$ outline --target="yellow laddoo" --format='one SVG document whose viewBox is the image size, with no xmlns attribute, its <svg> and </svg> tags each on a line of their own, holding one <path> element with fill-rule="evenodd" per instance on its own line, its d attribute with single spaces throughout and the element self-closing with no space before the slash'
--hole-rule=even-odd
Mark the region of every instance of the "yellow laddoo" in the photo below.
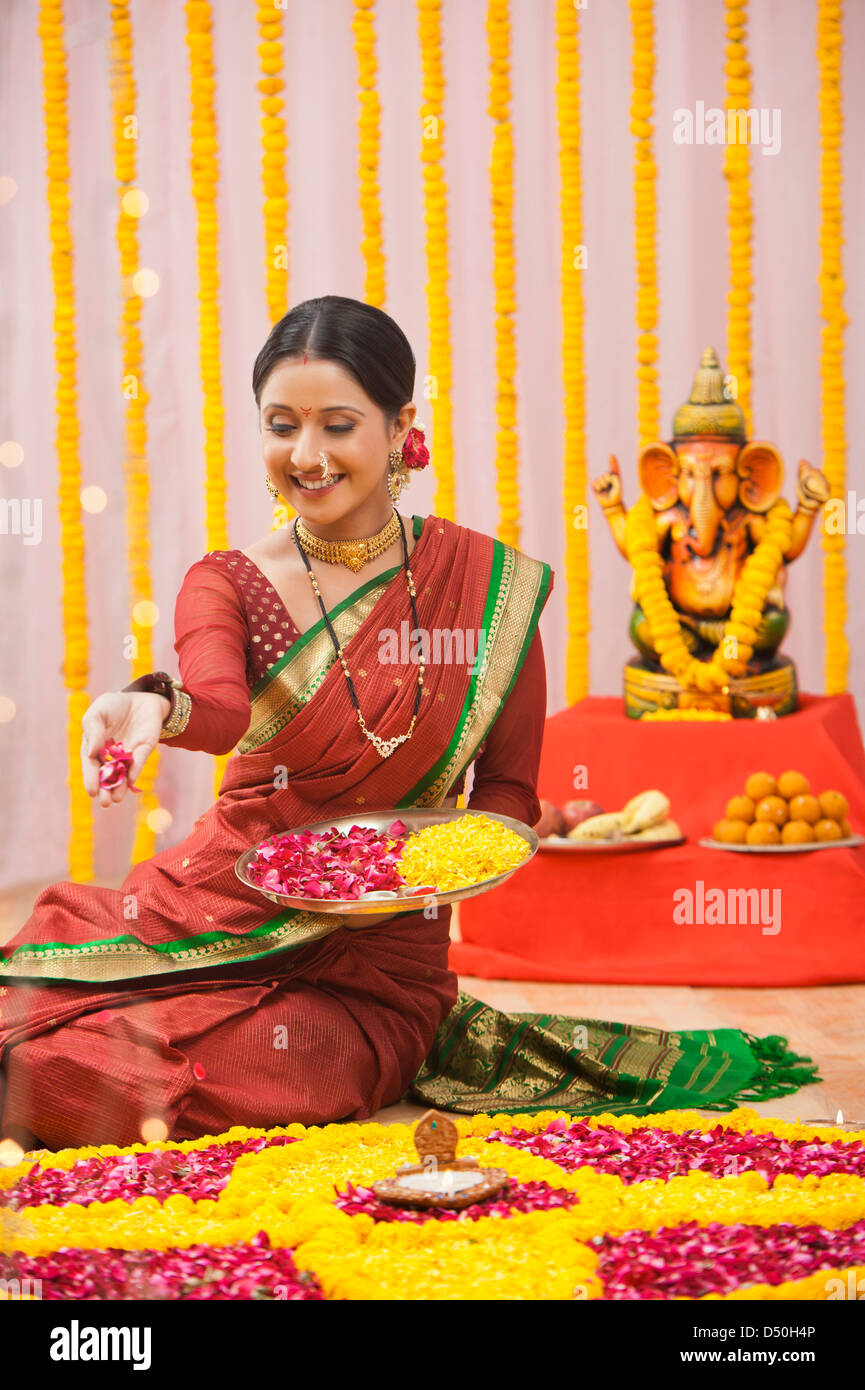
<svg viewBox="0 0 865 1390">
<path fill-rule="evenodd" d="M 849 806 L 847 799 L 840 793 L 834 790 L 828 790 L 819 794 L 818 800 L 824 817 L 840 822 L 848 816 Z"/>
<path fill-rule="evenodd" d="M 853 832 L 849 820 L 845 819 L 841 822 L 842 838 L 850 838 Z"/>
<path fill-rule="evenodd" d="M 776 845 L 781 842 L 781 833 L 776 822 L 765 820 L 757 820 L 748 827 L 746 844 L 763 846 Z"/>
<path fill-rule="evenodd" d="M 787 802 L 781 796 L 769 795 L 759 801 L 755 809 L 755 821 L 760 822 L 772 822 L 780 827 L 788 820 L 789 810 Z"/>
<path fill-rule="evenodd" d="M 815 824 L 814 829 L 815 836 L 818 841 L 826 842 L 843 839 L 841 826 L 839 822 L 833 819 L 827 817 L 820 820 Z"/>
<path fill-rule="evenodd" d="M 726 820 L 731 821 L 743 821 L 749 824 L 755 820 L 755 804 L 752 798 L 746 795 L 733 796 L 728 802 L 726 809 Z"/>
<path fill-rule="evenodd" d="M 808 780 L 803 774 L 789 769 L 778 778 L 777 787 L 778 794 L 789 800 L 801 795 L 807 795 L 810 791 L 810 785 Z"/>
<path fill-rule="evenodd" d="M 777 784 L 775 779 L 772 775 L 765 772 L 756 772 L 749 777 L 745 785 L 745 793 L 756 803 L 766 797 L 777 794 Z"/>
<path fill-rule="evenodd" d="M 822 817 L 821 805 L 815 796 L 808 794 L 801 794 L 794 797 L 789 804 L 789 816 L 791 820 L 803 821 L 813 825 Z"/>
<path fill-rule="evenodd" d="M 745 820 L 741 819 L 726 818 L 719 821 L 714 825 L 713 835 L 715 840 L 725 843 L 733 843 L 742 844 L 746 843 L 747 834 L 749 826 Z"/>
<path fill-rule="evenodd" d="M 781 839 L 784 844 L 798 844 L 813 843 L 816 837 L 812 825 L 803 819 L 792 819 L 784 824 L 781 833 Z"/>
</svg>

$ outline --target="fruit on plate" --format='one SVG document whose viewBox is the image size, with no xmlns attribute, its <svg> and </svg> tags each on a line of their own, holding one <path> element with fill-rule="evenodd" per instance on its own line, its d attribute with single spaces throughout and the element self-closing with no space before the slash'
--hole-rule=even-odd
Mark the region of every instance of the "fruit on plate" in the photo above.
<svg viewBox="0 0 865 1390">
<path fill-rule="evenodd" d="M 749 824 L 754 821 L 756 808 L 755 803 L 749 795 L 740 795 L 730 798 L 727 804 L 725 817 L 728 821 L 743 822 Z"/>
<path fill-rule="evenodd" d="M 626 834 L 634 834 L 662 823 L 668 816 L 670 808 L 669 798 L 655 788 L 639 794 L 626 803 L 622 813 L 624 817 L 623 828 Z"/>
<path fill-rule="evenodd" d="M 628 834 L 627 841 L 665 841 L 671 839 L 682 838 L 682 832 L 677 823 L 671 819 L 666 820 L 635 833 Z"/>
<path fill-rule="evenodd" d="M 804 821 L 813 826 L 822 817 L 823 813 L 818 800 L 815 796 L 808 794 L 798 794 L 789 802 L 789 813 L 791 821 Z"/>
<path fill-rule="evenodd" d="M 674 826 L 668 837 L 678 838 L 682 832 L 669 819 L 670 802 L 668 798 L 657 789 L 649 789 L 633 797 L 620 811 L 610 812 L 593 816 L 581 822 L 568 832 L 568 838 L 578 840 L 616 841 L 637 839 L 645 832 L 669 824 Z M 651 838 L 668 839 L 666 833 Z"/>
<path fill-rule="evenodd" d="M 749 777 L 745 785 L 745 793 L 756 803 L 766 797 L 777 793 L 777 784 L 775 779 L 771 774 L 763 772 L 756 772 Z"/>
<path fill-rule="evenodd" d="M 819 794 L 818 799 L 823 816 L 827 818 L 841 822 L 849 815 L 849 805 L 847 799 L 840 793 L 834 790 L 828 790 Z"/>
<path fill-rule="evenodd" d="M 577 824 L 568 834 L 568 838 L 573 839 L 589 840 L 594 839 L 603 840 L 624 839 L 624 817 L 622 812 L 611 812 L 591 817 Z"/>
<path fill-rule="evenodd" d="M 761 846 L 776 845 L 781 843 L 781 833 L 777 824 L 770 820 L 756 821 L 749 826 L 745 842 L 750 845 L 757 845 Z"/>
<path fill-rule="evenodd" d="M 813 843 L 816 839 L 814 826 L 805 819 L 790 819 L 782 826 L 781 839 L 783 844 L 798 844 Z"/>
<path fill-rule="evenodd" d="M 604 808 L 597 802 L 590 800 L 572 800 L 565 804 L 562 810 L 565 826 L 565 830 L 561 833 L 568 833 L 577 825 L 593 817 L 603 814 Z"/>
<path fill-rule="evenodd" d="M 794 770 L 788 770 L 780 775 L 777 781 L 777 794 L 789 801 L 800 795 L 807 795 L 810 791 L 810 784 L 807 778 L 799 772 Z"/>
<path fill-rule="evenodd" d="M 713 840 L 727 844 L 746 844 L 766 847 L 781 844 L 792 846 L 836 842 L 850 838 L 853 833 L 849 819 L 849 804 L 847 798 L 834 788 L 812 793 L 810 780 L 798 770 L 788 769 L 777 777 L 766 771 L 753 772 L 747 779 L 743 793 L 734 794 L 727 800 L 725 816 L 714 824 Z"/>
<path fill-rule="evenodd" d="M 755 821 L 771 821 L 780 827 L 789 817 L 788 803 L 780 796 L 776 795 L 765 796 L 757 805 L 755 809 Z"/>
<path fill-rule="evenodd" d="M 725 818 L 715 824 L 713 831 L 713 838 L 721 843 L 743 844 L 747 843 L 747 836 L 750 823 L 743 819 Z"/>
<path fill-rule="evenodd" d="M 826 817 L 817 821 L 813 828 L 815 837 L 818 841 L 825 842 L 843 839 L 841 823 L 831 818 Z"/>
<path fill-rule="evenodd" d="M 560 808 L 548 800 L 540 799 L 541 815 L 533 828 L 540 839 L 550 836 L 564 836 L 566 832 L 566 825 L 564 815 Z"/>
</svg>

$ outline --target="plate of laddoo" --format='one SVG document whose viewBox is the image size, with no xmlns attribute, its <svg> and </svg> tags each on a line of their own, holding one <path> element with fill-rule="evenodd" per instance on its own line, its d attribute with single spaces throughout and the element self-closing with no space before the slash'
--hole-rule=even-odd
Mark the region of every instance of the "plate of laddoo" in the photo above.
<svg viewBox="0 0 865 1390">
<path fill-rule="evenodd" d="M 845 795 L 836 789 L 812 790 L 811 782 L 802 772 L 790 769 L 777 776 L 765 771 L 756 771 L 747 778 L 743 790 L 735 793 L 727 801 L 723 817 L 715 823 L 711 837 L 701 839 L 699 843 L 705 847 L 743 852 L 788 853 L 859 846 L 865 843 L 863 836 L 855 832 L 851 824 L 849 803 Z"/>
</svg>

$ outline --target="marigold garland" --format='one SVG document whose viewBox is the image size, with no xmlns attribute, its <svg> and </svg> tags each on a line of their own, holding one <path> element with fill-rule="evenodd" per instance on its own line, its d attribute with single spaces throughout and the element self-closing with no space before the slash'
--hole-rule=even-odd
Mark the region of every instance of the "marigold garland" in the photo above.
<svg viewBox="0 0 865 1390">
<path fill-rule="evenodd" d="M 68 847 L 70 878 L 75 881 L 89 881 L 93 874 L 93 837 L 92 804 L 81 777 L 81 722 L 90 702 L 86 689 L 89 670 L 84 528 L 82 524 L 80 495 L 82 486 L 76 382 L 75 307 L 72 236 L 70 226 L 68 88 L 62 0 L 40 0 L 38 31 L 42 42 L 42 73 L 46 144 L 46 178 L 53 287 L 56 385 L 56 436 L 62 577 L 61 599 L 64 637 L 63 677 L 68 695 L 67 743 L 70 832 Z"/>
<path fill-rule="evenodd" d="M 842 274 L 843 220 L 841 150 L 843 119 L 841 79 L 843 5 L 837 0 L 817 0 L 817 52 L 819 68 L 820 146 L 820 238 L 821 258 L 819 276 L 822 326 L 820 362 L 823 470 L 829 482 L 831 497 L 846 500 L 845 383 L 843 373 L 843 333 L 847 319 L 843 307 L 844 282 Z M 831 695 L 845 692 L 849 675 L 849 644 L 845 633 L 847 613 L 846 535 L 828 533 L 824 523 L 822 527 L 826 693 Z"/>
<path fill-rule="evenodd" d="M 586 432 L 583 269 L 582 182 L 580 84 L 579 15 L 571 0 L 556 0 L 556 92 L 560 182 L 563 399 L 565 426 L 563 470 L 567 641 L 566 654 L 566 699 L 570 705 L 586 697 L 589 686 L 589 573 L 588 558 Z"/>
<path fill-rule="evenodd" d="M 630 0 L 632 35 L 632 68 L 631 131 L 635 139 L 634 196 L 635 218 L 635 255 L 637 286 L 637 326 L 638 432 L 641 449 L 660 436 L 660 405 L 658 381 L 658 341 L 656 332 L 658 315 L 657 251 L 657 171 L 653 151 L 653 88 L 655 69 L 655 37 L 654 0 Z"/>
<path fill-rule="evenodd" d="M 386 296 L 385 271 L 382 232 L 382 217 L 379 183 L 380 118 L 381 112 L 376 82 L 375 29 L 374 0 L 355 0 L 352 27 L 355 38 L 355 52 L 358 66 L 359 104 L 359 151 L 358 174 L 363 233 L 362 250 L 366 269 L 365 288 L 365 302 L 383 309 Z"/>
<path fill-rule="evenodd" d="M 132 666 L 133 679 L 153 670 L 152 627 L 135 619 L 136 604 L 154 600 L 150 561 L 150 495 L 147 444 L 146 407 L 150 397 L 144 388 L 141 331 L 142 301 L 132 282 L 139 265 L 137 214 L 124 205 L 124 196 L 135 187 L 137 140 L 132 22 L 128 0 L 112 0 L 111 80 L 115 178 L 118 186 L 117 238 L 124 303 L 120 325 L 123 391 L 125 403 L 125 452 L 127 560 L 132 634 L 135 644 Z M 134 864 L 153 857 L 156 837 L 146 818 L 159 804 L 154 788 L 159 771 L 160 753 L 158 745 L 144 764 L 136 784 L 143 795 L 136 809 L 136 826 L 131 858 Z"/>
<path fill-rule="evenodd" d="M 185 1194 L 77 1204 L 0 1207 L 0 1251 L 37 1258 L 58 1251 L 198 1251 L 209 1245 L 252 1249 L 269 1245 L 291 1253 L 296 1270 L 314 1277 L 327 1298 L 603 1298 L 597 1243 L 636 1232 L 654 1233 L 684 1227 L 822 1227 L 824 1231 L 844 1231 L 865 1220 L 865 1179 L 850 1173 L 776 1173 L 771 1182 L 756 1170 L 719 1178 L 693 1167 L 683 1175 L 631 1181 L 586 1164 L 569 1172 L 547 1159 L 488 1136 L 520 1130 L 541 1136 L 557 1121 L 627 1134 L 650 1127 L 676 1134 L 720 1128 L 744 1135 L 765 1134 L 782 1141 L 824 1139 L 860 1145 L 865 1134 L 763 1119 L 744 1106 L 721 1119 L 683 1110 L 643 1117 L 602 1115 L 585 1120 L 555 1111 L 529 1116 L 485 1115 L 456 1119 L 462 1153 L 504 1168 L 517 1184 L 545 1183 L 557 1190 L 578 1194 L 578 1203 L 496 1217 L 480 1215 L 468 1222 L 377 1222 L 367 1213 L 348 1214 L 336 1205 L 333 1194 L 349 1183 L 366 1185 L 393 1172 L 412 1152 L 412 1128 L 401 1124 L 292 1125 L 269 1131 L 237 1127 L 213 1140 L 66 1151 L 44 1157 L 45 1167 L 70 1168 L 83 1157 L 168 1150 L 206 1150 L 207 1145 L 288 1136 L 297 1142 L 241 1153 L 217 1199 L 194 1200 Z M 850 1276 L 843 1263 L 779 1285 L 749 1284 L 711 1299 L 830 1298 L 829 1283 Z M 28 1172 L 33 1157 L 0 1175 L 0 1185 L 7 1190 Z"/>
<path fill-rule="evenodd" d="M 444 173 L 444 75 L 441 29 L 441 0 L 418 0 L 418 16 L 423 88 L 421 115 L 421 155 L 424 183 L 425 248 L 427 271 L 426 289 L 429 339 L 428 354 L 429 381 L 425 391 L 431 403 L 435 449 L 437 487 L 433 506 L 436 515 L 456 520 L 456 507 L 452 420 L 452 374 L 448 277 L 447 192 Z"/>
<path fill-rule="evenodd" d="M 196 234 L 199 316 L 199 355 L 204 404 L 203 411 L 205 471 L 205 527 L 207 550 L 228 549 L 227 498 L 224 446 L 224 416 L 220 363 L 219 279 L 218 258 L 218 140 L 215 109 L 215 67 L 213 58 L 212 11 L 209 0 L 187 0 L 185 7 L 187 22 L 186 41 L 189 52 L 191 88 L 191 157 L 192 193 L 196 210 Z M 217 797 L 229 754 L 214 757 L 214 792 Z"/>
<path fill-rule="evenodd" d="M 255 4 L 259 38 L 258 51 L 261 74 L 257 84 L 261 97 L 262 158 L 261 163 L 263 196 L 265 296 L 269 321 L 273 326 L 287 311 L 289 274 L 288 201 L 286 172 L 287 128 L 283 114 L 284 104 L 281 94 L 285 85 L 283 77 L 283 9 L 279 6 Z M 295 510 L 286 499 L 280 499 L 272 508 L 272 531 L 277 529 L 295 515 Z"/>
<path fill-rule="evenodd" d="M 510 46 L 509 0 L 489 0 L 486 21 L 489 50 L 489 113 L 494 121 L 490 169 L 490 183 L 493 235 L 493 275 L 494 289 L 496 389 L 496 483 L 499 506 L 498 539 L 517 548 L 520 542 L 520 513 L 515 375 L 516 365 L 516 339 L 515 330 L 516 294 L 513 217 L 514 213 L 514 188 L 513 183 L 514 145 L 511 119 Z"/>
<path fill-rule="evenodd" d="M 792 513 L 782 498 L 767 512 L 763 537 L 746 560 L 734 587 L 731 610 L 721 641 L 709 661 L 696 660 L 685 646 L 675 609 L 669 597 L 664 579 L 664 562 L 659 552 L 655 513 L 648 498 L 644 494 L 627 514 L 625 540 L 628 557 L 634 568 L 634 595 L 643 609 L 661 665 L 677 679 L 683 688 L 710 693 L 726 689 L 730 677 L 743 674 L 755 648 L 757 633 L 769 590 L 773 587 L 792 537 Z M 731 655 L 724 649 L 730 644 Z"/>
<path fill-rule="evenodd" d="M 738 403 L 744 411 L 747 437 L 752 433 L 751 402 L 752 360 L 751 326 L 752 272 L 752 228 L 753 222 L 747 118 L 743 121 L 731 114 L 738 111 L 748 112 L 752 107 L 750 72 L 746 42 L 747 0 L 725 0 L 726 14 L 725 110 L 726 130 L 723 171 L 728 184 L 728 211 L 730 286 L 728 293 L 727 352 L 728 372 L 734 378 Z"/>
<path fill-rule="evenodd" d="M 661 722 L 722 722 L 729 721 L 733 718 L 729 713 L 707 709 L 684 708 L 686 709 L 661 709 L 645 712 L 639 717 L 643 720 Z"/>
</svg>

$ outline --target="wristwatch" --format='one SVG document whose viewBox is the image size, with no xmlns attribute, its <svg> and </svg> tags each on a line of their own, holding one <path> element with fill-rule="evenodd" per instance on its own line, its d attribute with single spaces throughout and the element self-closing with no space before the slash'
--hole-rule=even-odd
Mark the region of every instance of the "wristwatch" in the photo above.
<svg viewBox="0 0 865 1390">
<path fill-rule="evenodd" d="M 171 708 L 163 724 L 160 741 L 176 737 L 184 731 L 188 723 L 191 712 L 191 699 L 180 682 L 164 671 L 144 674 L 123 688 L 124 692 L 137 692 L 156 693 L 162 695 L 171 701 Z"/>
</svg>

